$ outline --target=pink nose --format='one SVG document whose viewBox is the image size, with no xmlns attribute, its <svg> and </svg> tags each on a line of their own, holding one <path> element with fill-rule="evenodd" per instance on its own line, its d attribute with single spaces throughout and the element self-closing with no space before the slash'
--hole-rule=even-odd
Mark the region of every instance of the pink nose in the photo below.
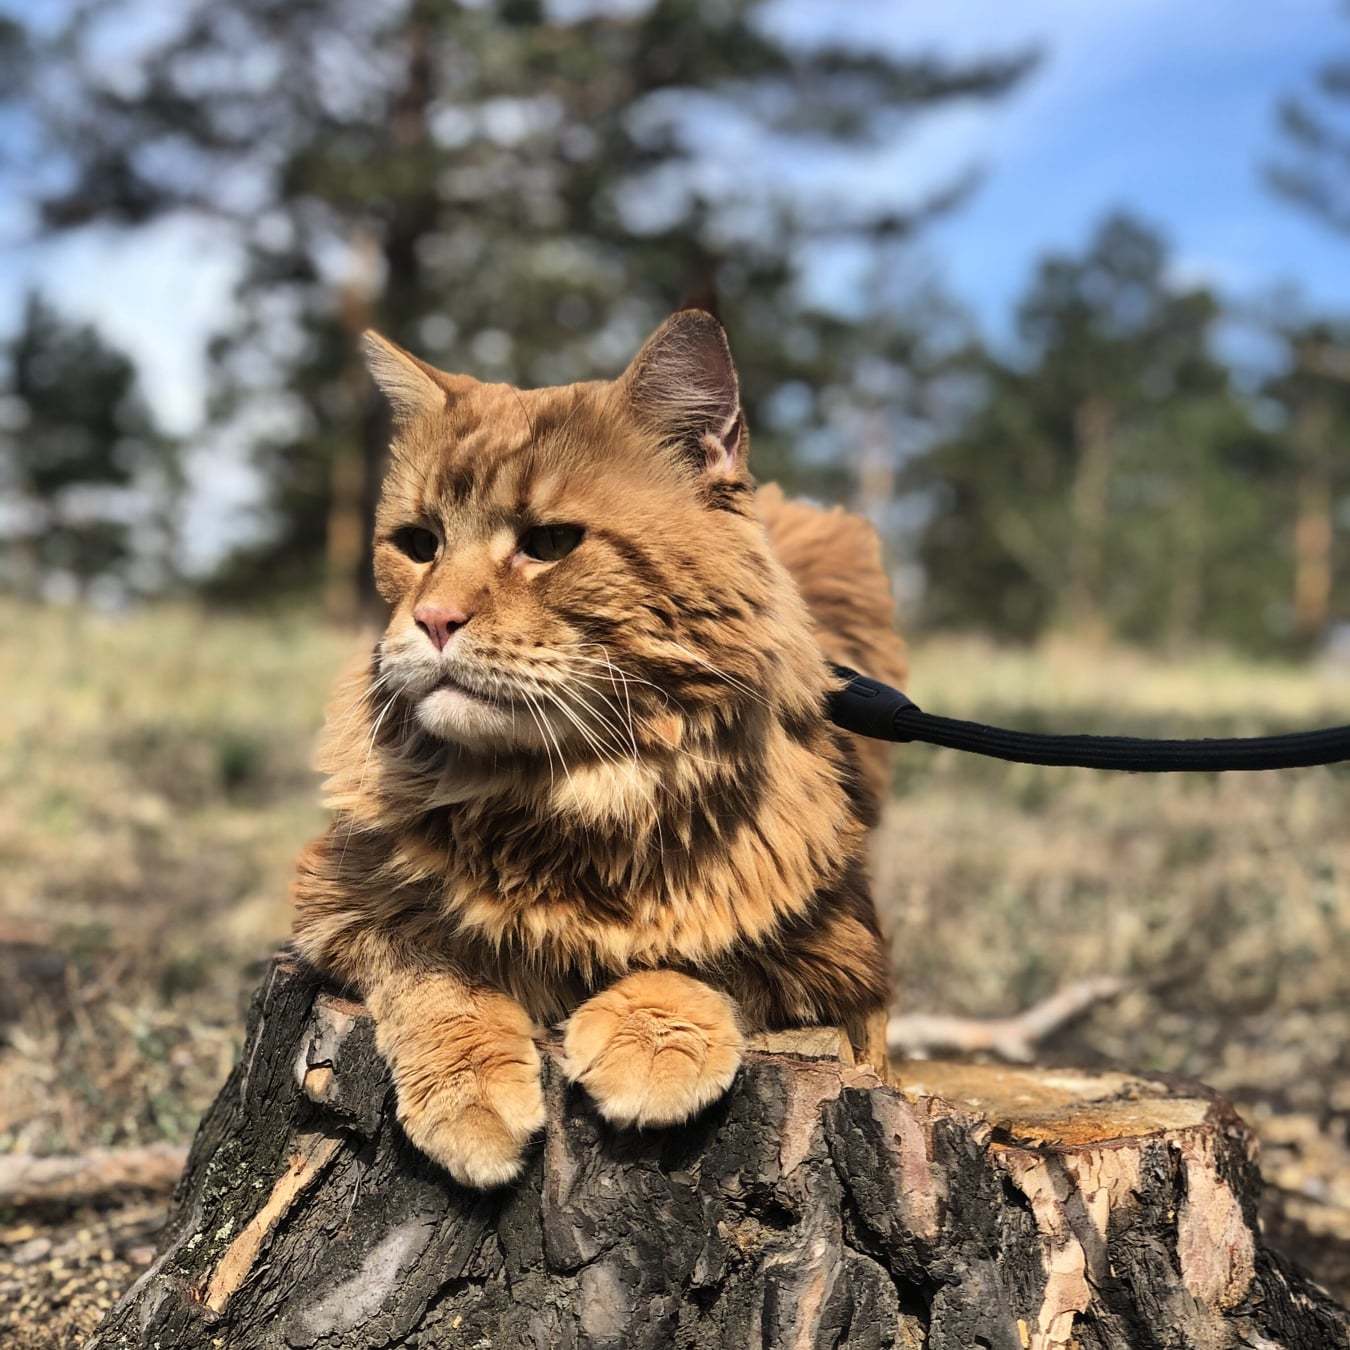
<svg viewBox="0 0 1350 1350">
<path fill-rule="evenodd" d="M 438 650 L 443 650 L 452 635 L 469 621 L 470 615 L 461 609 L 439 604 L 425 603 L 417 606 L 413 613 L 414 622 L 429 638 Z"/>
</svg>

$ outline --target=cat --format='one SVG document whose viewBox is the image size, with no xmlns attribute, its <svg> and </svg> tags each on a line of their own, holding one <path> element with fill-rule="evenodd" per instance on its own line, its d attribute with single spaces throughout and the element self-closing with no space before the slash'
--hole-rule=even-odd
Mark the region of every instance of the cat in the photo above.
<svg viewBox="0 0 1350 1350">
<path fill-rule="evenodd" d="M 834 659 L 898 684 L 905 665 L 876 534 L 861 518 L 788 500 L 772 485 L 757 491 L 747 466 L 748 436 L 727 336 L 711 314 L 690 308 L 665 321 L 618 379 L 528 390 L 443 373 L 372 332 L 363 338 L 369 367 L 391 410 L 390 464 L 377 513 L 373 569 L 391 618 L 374 651 L 339 680 L 320 748 L 331 826 L 300 855 L 293 939 L 302 956 L 364 996 L 396 1088 L 398 1117 L 409 1139 L 463 1184 L 487 1189 L 513 1180 L 542 1117 L 539 1028 L 563 1021 L 562 1064 L 606 1119 L 620 1126 L 667 1126 L 687 1119 L 728 1090 L 751 1031 L 818 1023 L 841 1025 L 873 1057 L 889 993 L 888 960 L 865 876 L 866 839 L 888 779 L 887 747 L 837 731 L 824 716 Z"/>
</svg>

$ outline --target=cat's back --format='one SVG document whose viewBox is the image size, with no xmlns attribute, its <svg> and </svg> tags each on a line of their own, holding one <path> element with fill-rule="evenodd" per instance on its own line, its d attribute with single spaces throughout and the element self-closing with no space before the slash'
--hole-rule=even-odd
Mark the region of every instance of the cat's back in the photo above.
<svg viewBox="0 0 1350 1350">
<path fill-rule="evenodd" d="M 878 534 L 869 521 L 840 507 L 823 508 L 799 499 L 789 499 L 775 483 L 759 488 L 755 504 L 775 552 L 794 580 L 810 612 L 817 640 L 828 659 L 902 688 L 907 675 L 906 647 L 895 626 L 894 601 Z M 891 746 L 882 742 L 859 739 L 857 746 L 864 775 L 877 799 L 883 798 L 889 785 Z"/>
</svg>

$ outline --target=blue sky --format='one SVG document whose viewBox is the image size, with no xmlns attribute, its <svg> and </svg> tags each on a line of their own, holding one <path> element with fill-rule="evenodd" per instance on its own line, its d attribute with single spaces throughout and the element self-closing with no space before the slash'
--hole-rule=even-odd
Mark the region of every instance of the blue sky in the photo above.
<svg viewBox="0 0 1350 1350">
<path fill-rule="evenodd" d="M 984 164 L 987 174 L 972 200 L 924 237 L 936 271 L 994 334 L 1003 334 L 1033 261 L 1047 249 L 1079 249 L 1094 224 L 1113 208 L 1126 207 L 1160 227 L 1172 246 L 1178 282 L 1204 281 L 1242 299 L 1255 299 L 1279 286 L 1294 285 L 1312 306 L 1350 310 L 1350 239 L 1339 238 L 1267 191 L 1260 167 L 1276 148 L 1275 106 L 1283 96 L 1307 89 L 1313 70 L 1338 51 L 1350 59 L 1350 9 L 1336 0 L 952 0 L 876 6 L 778 0 L 779 21 L 805 39 L 818 32 L 845 33 L 856 42 L 963 56 L 1034 46 L 1044 51 L 1041 65 L 1003 102 L 963 107 L 929 120 L 878 158 L 876 175 L 922 187 L 962 163 Z"/>
<path fill-rule="evenodd" d="M 1007 334 L 1011 308 L 1036 258 L 1048 248 L 1079 248 L 1097 219 L 1123 205 L 1161 227 L 1173 247 L 1177 280 L 1208 282 L 1240 300 L 1256 300 L 1281 285 L 1295 285 L 1312 308 L 1350 310 L 1350 239 L 1340 239 L 1267 192 L 1259 164 L 1275 147 L 1274 110 L 1279 97 L 1304 87 L 1316 65 L 1338 50 L 1350 56 L 1350 16 L 1338 0 L 814 0 L 773 0 L 772 23 L 805 40 L 823 31 L 858 42 L 960 57 L 1036 45 L 1045 49 L 1042 64 L 1011 97 L 994 105 L 961 107 L 924 121 L 853 168 L 881 193 L 913 198 L 970 162 L 988 166 L 978 193 L 957 214 L 933 227 L 922 242 L 927 264 L 996 337 Z M 45 284 L 66 309 L 96 319 L 138 357 L 153 399 L 176 430 L 188 430 L 199 416 L 204 385 L 199 339 L 228 302 L 234 257 L 207 229 L 166 224 L 132 238 L 74 237 L 53 248 L 0 253 L 0 315 L 10 310 L 24 283 Z M 252 489 L 243 468 L 223 462 L 201 467 L 198 506 L 216 527 L 245 503 Z M 748 171 L 735 162 L 735 137 L 726 137 L 724 172 Z"/>
<path fill-rule="evenodd" d="M 930 10 L 934 41 L 953 31 L 1046 40 L 1046 63 L 1006 105 L 974 120 L 966 132 L 972 152 L 990 163 L 987 181 L 965 210 L 935 230 L 928 240 L 953 287 L 996 329 L 1003 325 L 1033 258 L 1048 247 L 1077 248 L 1096 219 L 1113 206 L 1124 205 L 1159 224 L 1172 243 L 1178 280 L 1202 280 L 1245 299 L 1292 282 L 1314 307 L 1350 309 L 1350 239 L 1339 238 L 1266 191 L 1259 167 L 1277 145 L 1273 110 L 1281 96 L 1306 87 L 1311 71 L 1336 50 L 1350 56 L 1350 24 L 1335 0 L 1280 0 L 1276 4 L 1207 0 L 1045 0 L 1011 5 L 958 0 Z"/>
</svg>

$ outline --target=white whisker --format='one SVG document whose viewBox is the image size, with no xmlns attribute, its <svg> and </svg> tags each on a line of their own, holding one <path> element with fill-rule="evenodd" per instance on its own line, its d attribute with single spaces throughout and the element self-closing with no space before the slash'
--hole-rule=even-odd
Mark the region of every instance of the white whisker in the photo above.
<svg viewBox="0 0 1350 1350">
<path fill-rule="evenodd" d="M 735 677 L 724 671 L 692 650 L 680 644 L 673 644 L 680 653 L 747 696 L 767 708 L 773 707 L 762 695 Z"/>
<path fill-rule="evenodd" d="M 521 694 L 539 731 L 542 745 L 546 752 L 547 760 L 550 772 L 550 789 L 555 782 L 553 766 L 552 751 L 548 741 L 546 732 L 533 700 L 527 691 L 522 690 Z"/>
</svg>

